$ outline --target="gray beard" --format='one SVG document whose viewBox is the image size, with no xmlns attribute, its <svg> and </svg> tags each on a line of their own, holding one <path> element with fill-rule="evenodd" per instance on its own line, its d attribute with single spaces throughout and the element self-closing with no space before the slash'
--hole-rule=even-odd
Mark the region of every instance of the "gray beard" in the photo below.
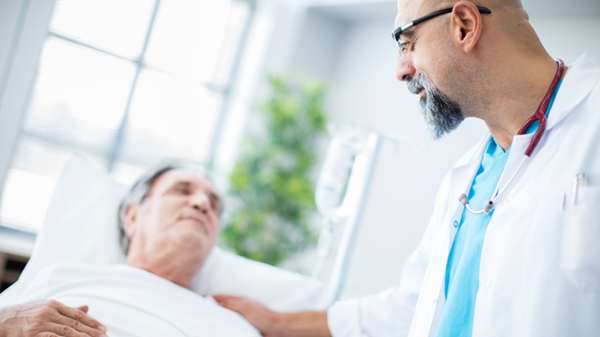
<svg viewBox="0 0 600 337">
<path fill-rule="evenodd" d="M 410 92 L 417 95 L 422 88 L 426 93 L 426 97 L 420 99 L 420 104 L 424 118 L 428 125 L 430 133 L 435 140 L 439 139 L 457 128 L 465 118 L 460 105 L 450 99 L 442 93 L 426 78 L 421 73 L 417 79 L 414 78 L 408 79 L 407 86 Z"/>
</svg>

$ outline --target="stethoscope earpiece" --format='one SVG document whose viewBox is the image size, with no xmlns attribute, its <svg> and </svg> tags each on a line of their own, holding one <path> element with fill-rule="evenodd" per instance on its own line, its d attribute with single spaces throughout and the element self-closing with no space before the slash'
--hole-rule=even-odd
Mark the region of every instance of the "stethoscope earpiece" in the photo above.
<svg viewBox="0 0 600 337">
<path fill-rule="evenodd" d="M 495 207 L 495 203 L 491 200 L 489 200 L 486 204 L 484 208 L 484 212 L 485 214 L 489 214 L 494 208 Z"/>
<path fill-rule="evenodd" d="M 462 193 L 463 194 L 460 194 L 458 198 L 459 202 L 465 206 L 469 203 L 468 199 L 466 194 Z"/>
</svg>

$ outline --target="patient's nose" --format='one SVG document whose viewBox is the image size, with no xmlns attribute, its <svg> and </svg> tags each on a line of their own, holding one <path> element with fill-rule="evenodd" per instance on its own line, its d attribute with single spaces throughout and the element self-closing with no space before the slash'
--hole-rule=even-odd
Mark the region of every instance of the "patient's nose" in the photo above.
<svg viewBox="0 0 600 337">
<path fill-rule="evenodd" d="M 207 194 L 203 192 L 199 192 L 192 195 L 191 195 L 190 199 L 190 203 L 193 208 L 201 211 L 202 213 L 206 213 L 210 208 L 211 207 L 210 203 L 210 199 Z"/>
</svg>

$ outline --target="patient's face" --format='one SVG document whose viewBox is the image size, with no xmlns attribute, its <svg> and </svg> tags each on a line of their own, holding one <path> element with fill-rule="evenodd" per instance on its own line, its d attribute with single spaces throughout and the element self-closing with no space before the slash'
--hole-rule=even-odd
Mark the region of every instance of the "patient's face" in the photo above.
<svg viewBox="0 0 600 337">
<path fill-rule="evenodd" d="M 218 215 L 220 211 L 221 204 L 210 181 L 191 172 L 184 170 L 172 170 L 165 173 L 156 180 L 149 196 L 139 207 L 134 222 L 134 231 L 132 240 L 142 244 L 144 252 L 148 254 L 159 254 L 168 252 L 174 249 L 187 251 L 193 254 L 199 253 L 206 256 L 215 244 L 220 230 Z"/>
</svg>

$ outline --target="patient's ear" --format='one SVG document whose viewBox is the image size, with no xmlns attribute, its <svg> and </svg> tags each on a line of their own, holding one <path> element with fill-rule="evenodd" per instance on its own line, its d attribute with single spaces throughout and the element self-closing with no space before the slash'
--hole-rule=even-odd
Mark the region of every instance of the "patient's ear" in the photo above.
<svg viewBox="0 0 600 337">
<path fill-rule="evenodd" d="M 128 208 L 125 215 L 125 221 L 124 226 L 125 232 L 131 239 L 137 231 L 138 221 L 138 217 L 140 210 L 140 204 L 131 204 Z"/>
</svg>

